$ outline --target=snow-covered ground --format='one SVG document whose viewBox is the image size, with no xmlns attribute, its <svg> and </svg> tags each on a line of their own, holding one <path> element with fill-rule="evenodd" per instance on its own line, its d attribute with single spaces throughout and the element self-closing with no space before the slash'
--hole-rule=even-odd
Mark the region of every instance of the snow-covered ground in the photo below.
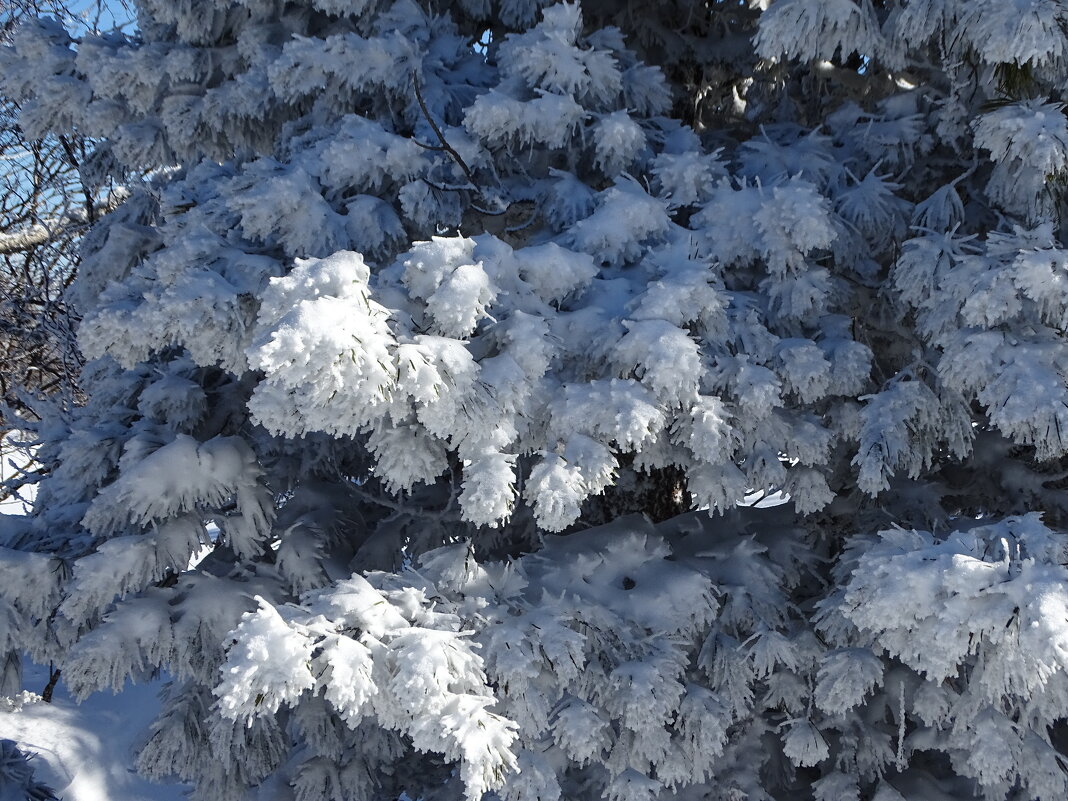
<svg viewBox="0 0 1068 801">
<path fill-rule="evenodd" d="M 32 700 L 16 710 L 0 708 L 0 738 L 16 740 L 22 750 L 35 754 L 34 764 L 37 778 L 51 786 L 63 801 L 183 801 L 186 786 L 153 783 L 139 776 L 133 768 L 133 751 L 138 739 L 160 709 L 157 695 L 161 681 L 139 685 L 128 685 L 121 694 L 97 693 L 80 704 L 75 703 L 60 681 L 51 704 Z M 24 688 L 39 694 L 48 681 L 48 668 L 27 663 L 24 672 Z"/>
</svg>

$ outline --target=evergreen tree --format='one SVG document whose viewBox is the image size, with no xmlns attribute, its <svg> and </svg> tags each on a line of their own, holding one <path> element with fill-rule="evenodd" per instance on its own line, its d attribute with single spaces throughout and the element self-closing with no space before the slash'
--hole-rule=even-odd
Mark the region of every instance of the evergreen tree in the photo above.
<svg viewBox="0 0 1068 801">
<path fill-rule="evenodd" d="M 267 782 L 305 801 L 380 798 L 648 801 L 673 797 L 726 801 L 1068 798 L 1068 235 L 1062 226 L 1068 162 L 1068 5 L 1057 0 L 731 0 L 598 0 L 553 4 L 536 0 L 138 0 L 138 34 L 77 37 L 47 18 L 22 26 L 0 55 L 0 90 L 18 100 L 28 135 L 75 134 L 101 143 L 80 168 L 86 187 L 126 183 L 130 196 L 90 232 L 69 301 L 79 311 L 85 405 L 37 409 L 41 480 L 32 517 L 5 519 L 0 537 L 0 651 L 54 661 L 78 695 L 164 672 L 174 679 L 138 759 L 142 772 L 194 782 L 196 799 L 230 801 Z"/>
</svg>

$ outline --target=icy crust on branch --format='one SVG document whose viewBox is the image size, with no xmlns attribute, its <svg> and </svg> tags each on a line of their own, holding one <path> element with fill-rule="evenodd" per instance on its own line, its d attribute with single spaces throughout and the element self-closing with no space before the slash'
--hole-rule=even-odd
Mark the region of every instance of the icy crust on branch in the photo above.
<svg viewBox="0 0 1068 801">
<path fill-rule="evenodd" d="M 656 528 L 635 517 L 563 538 L 548 538 L 542 550 L 511 562 L 478 562 L 466 543 L 426 553 L 407 571 L 354 576 L 303 598 L 300 606 L 274 606 L 264 600 L 237 625 L 216 693 L 215 720 L 257 721 L 292 718 L 308 736 L 307 747 L 282 758 L 297 786 L 344 767 L 331 729 L 359 732 L 365 749 L 377 730 L 397 732 L 418 751 L 433 751 L 460 765 L 458 777 L 469 799 L 493 788 L 502 799 L 559 798 L 578 792 L 609 798 L 706 791 L 726 799 L 757 789 L 757 775 L 803 767 L 820 769 L 820 785 L 849 787 L 887 797 L 911 797 L 932 781 L 930 754 L 940 751 L 991 800 L 1020 785 L 1034 798 L 1055 799 L 1068 789 L 1050 733 L 1068 698 L 1068 536 L 1045 527 L 1036 514 L 936 536 L 924 531 L 891 530 L 854 538 L 836 568 L 840 586 L 821 601 L 816 630 L 785 601 L 810 570 L 780 508 L 762 513 L 748 528 L 687 515 Z"/>
</svg>

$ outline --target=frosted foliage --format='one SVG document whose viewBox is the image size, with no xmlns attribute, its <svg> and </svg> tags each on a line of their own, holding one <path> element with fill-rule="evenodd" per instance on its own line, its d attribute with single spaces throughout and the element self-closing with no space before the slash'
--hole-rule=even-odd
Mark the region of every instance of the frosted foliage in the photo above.
<svg viewBox="0 0 1068 801">
<path fill-rule="evenodd" d="M 593 105 L 604 105 L 617 98 L 622 89 L 622 78 L 614 60 L 608 52 L 594 48 L 578 46 L 578 35 L 583 24 L 579 4 L 559 4 L 548 8 L 543 12 L 544 20 L 530 32 L 506 41 L 503 48 L 506 55 L 507 71 L 521 77 L 529 88 L 559 95 L 569 95 Z M 625 120 L 625 115 L 617 112 L 614 119 Z"/>
<path fill-rule="evenodd" d="M 606 174 L 614 175 L 624 170 L 633 162 L 645 145 L 645 137 L 641 127 L 622 112 L 616 112 L 599 120 L 594 130 L 596 141 L 596 163 Z"/>
<path fill-rule="evenodd" d="M 869 651 L 860 649 L 830 652 L 820 668 L 814 693 L 814 700 L 821 710 L 833 715 L 842 714 L 859 705 L 872 688 L 881 683 L 883 675 L 883 663 Z"/>
<path fill-rule="evenodd" d="M 498 292 L 480 263 L 471 264 L 474 242 L 462 239 L 450 240 L 439 238 L 417 247 L 413 254 L 405 263 L 404 282 L 413 296 L 426 302 L 426 311 L 433 319 L 434 333 L 457 338 L 462 338 L 472 333 L 479 320 L 487 316 L 486 306 L 494 300 Z"/>
<path fill-rule="evenodd" d="M 311 176 L 299 168 L 284 170 L 269 162 L 258 162 L 250 165 L 244 175 L 235 179 L 230 206 L 239 216 L 242 231 L 247 237 L 269 240 L 276 238 L 289 256 L 306 256 L 327 255 L 344 243 L 343 221 L 323 199 L 319 187 Z"/>
<path fill-rule="evenodd" d="M 515 252 L 520 277 L 526 283 L 545 301 L 562 300 L 571 293 L 583 289 L 597 273 L 593 259 L 585 254 L 578 254 L 563 248 L 553 242 L 544 245 L 525 248 Z"/>
<path fill-rule="evenodd" d="M 865 3 L 857 3 L 852 0 L 777 0 L 761 20 L 760 32 L 756 42 L 758 52 L 768 57 L 783 55 L 789 58 L 830 59 L 840 50 L 843 57 L 855 48 L 863 52 L 877 52 L 881 47 L 876 19 L 871 18 L 869 6 Z"/>
<path fill-rule="evenodd" d="M 4 782 L 3 799 L 13 801 L 24 798 L 39 801 L 54 801 L 57 797 L 53 789 L 37 777 L 35 761 L 31 761 L 35 754 L 22 751 L 14 740 L 5 738 L 0 741 L 0 777 Z"/>
<path fill-rule="evenodd" d="M 626 180 L 606 190 L 601 196 L 596 209 L 590 216 L 575 223 L 570 230 L 571 238 L 576 249 L 589 254 L 604 263 L 634 260 L 642 250 L 641 245 L 645 240 L 654 239 L 665 233 L 670 225 L 664 205 L 650 196 L 632 181 Z"/>
<path fill-rule="evenodd" d="M 254 415 L 268 428 L 279 431 L 324 431 L 336 434 L 354 434 L 376 414 L 376 407 L 385 403 L 397 379 L 392 352 L 397 344 L 386 322 L 388 311 L 372 299 L 367 290 L 368 270 L 359 254 L 343 251 L 323 260 L 305 260 L 287 277 L 273 280 L 260 306 L 256 339 L 249 353 L 250 362 L 270 376 L 250 405 Z M 287 400 L 294 393 L 299 393 L 300 407 Z M 343 406 L 336 399 L 344 388 L 346 400 Z"/>
<path fill-rule="evenodd" d="M 824 761 L 829 755 L 829 748 L 820 731 L 815 727 L 811 721 L 806 719 L 792 721 L 789 725 L 784 740 L 784 753 L 797 767 L 812 767 Z"/>
<path fill-rule="evenodd" d="M 624 374 L 636 373 L 644 385 L 650 387 L 656 395 L 670 406 L 675 406 L 694 399 L 697 393 L 699 376 L 702 368 L 698 345 L 686 335 L 685 331 L 663 320 L 644 320 L 624 323 L 628 331 L 616 347 L 613 357 Z"/>
<path fill-rule="evenodd" d="M 1012 211 L 1025 214 L 1031 219 L 1040 218 L 1050 202 L 1046 196 L 1047 184 L 1063 175 L 1068 167 L 1068 125 L 1060 104 L 1042 103 L 1030 101 L 993 110 L 979 118 L 975 124 L 976 145 L 988 151 L 995 165 L 987 188 L 991 199 Z"/>
<path fill-rule="evenodd" d="M 761 0 L 754 2 L 599 0 L 134 1 L 137 25 L 106 32 L 22 16 L 0 45 L 0 95 L 22 133 L 77 160 L 82 191 L 43 233 L 79 256 L 72 286 L 50 279 L 49 305 L 77 334 L 62 354 L 79 392 L 35 399 L 4 384 L 19 435 L 5 437 L 0 500 L 33 499 L 30 515 L 0 515 L 0 689 L 14 689 L 23 657 L 56 665 L 77 697 L 163 674 L 173 679 L 136 763 L 150 777 L 188 781 L 197 801 L 396 799 L 815 801 L 1060 801 L 1066 797 L 1068 487 L 1068 247 L 1064 194 L 1068 165 L 1068 11 L 1061 0 Z M 32 452 L 33 468 L 8 471 L 12 448 Z M 7 231 L 0 249 L 21 274 Z"/>
<path fill-rule="evenodd" d="M 315 682 L 310 670 L 311 648 L 307 640 L 291 630 L 277 612 L 261 598 L 257 598 L 260 607 L 256 613 L 246 615 L 233 633 L 236 645 L 230 652 L 224 671 L 224 679 L 215 690 L 220 699 L 220 711 L 226 717 L 236 718 L 249 706 L 254 715 L 270 715 L 276 712 L 282 703 L 292 703 L 305 691 L 311 689 Z"/>
<path fill-rule="evenodd" d="M 681 421 L 677 433 L 683 444 L 687 445 L 695 456 L 703 461 L 714 463 L 728 461 L 732 453 L 734 444 L 734 435 L 730 423 L 730 415 L 723 401 L 717 397 L 699 397 L 690 412 L 690 419 Z"/>
<path fill-rule="evenodd" d="M 572 523 L 581 514 L 581 503 L 589 493 L 581 472 L 576 466 L 571 466 L 562 458 L 554 454 L 547 454 L 531 471 L 525 494 L 528 500 L 533 504 L 534 514 L 539 526 L 549 531 L 560 531 Z"/>
<path fill-rule="evenodd" d="M 375 471 L 392 491 L 409 490 L 417 483 L 429 484 L 447 468 L 447 452 L 443 443 L 429 435 L 423 427 L 416 424 L 404 424 L 395 426 L 380 426 L 368 438 L 368 447 L 376 460 Z"/>
<path fill-rule="evenodd" d="M 578 431 L 592 435 L 610 438 L 626 449 L 635 449 L 654 436 L 664 425 L 664 413 L 656 406 L 654 394 L 633 379 L 613 379 L 585 384 L 569 384 L 564 387 L 560 397 L 554 402 L 552 416 L 554 427 L 561 432 Z"/>
<path fill-rule="evenodd" d="M 244 351 L 254 315 L 242 297 L 279 271 L 273 259 L 248 254 L 228 246 L 220 236 L 199 229 L 164 251 L 158 251 L 137 268 L 131 286 L 114 284 L 101 294 L 102 303 L 88 315 L 78 332 L 79 345 L 86 353 L 96 357 L 107 355 L 128 366 L 150 357 L 153 352 L 180 343 L 199 364 L 216 364 L 238 371 L 248 368 Z M 157 331 L 158 336 L 151 340 L 139 334 L 147 326 Z M 183 266 L 200 261 L 200 267 L 186 270 Z"/>
<path fill-rule="evenodd" d="M 904 532 L 883 534 L 894 547 L 858 541 L 852 547 L 842 609 L 857 626 L 832 635 L 827 650 L 805 631 L 768 632 L 784 625 L 775 597 L 782 573 L 761 551 L 731 543 L 735 533 L 711 537 L 699 518 L 686 518 L 659 535 L 640 522 L 621 523 L 562 539 L 549 539 L 541 552 L 505 566 L 473 564 L 466 545 L 435 552 L 405 576 L 387 579 L 398 593 L 406 586 L 436 593 L 439 614 L 462 613 L 489 656 L 485 676 L 498 684 L 502 714 L 518 722 L 517 743 L 528 749 L 536 743 L 539 756 L 521 751 L 518 773 L 509 774 L 501 791 L 507 798 L 536 782 L 545 791 L 592 761 L 604 759 L 608 774 L 596 782 L 608 794 L 641 782 L 666 781 L 676 790 L 706 779 L 710 759 L 733 759 L 728 727 L 755 713 L 755 695 L 732 712 L 732 694 L 746 682 L 767 681 L 768 702 L 803 711 L 805 693 L 813 692 L 806 716 L 788 718 L 775 739 L 780 754 L 800 766 L 823 765 L 836 753 L 868 697 L 883 692 L 887 681 L 881 656 L 863 645 L 866 627 L 875 625 L 879 642 L 909 666 L 914 659 L 932 660 L 923 650 L 901 652 L 883 622 L 894 618 L 865 587 L 889 587 L 898 604 L 914 596 L 915 625 L 950 612 L 919 588 L 944 588 L 935 592 L 981 592 L 994 585 L 1011 594 L 1005 604 L 1022 603 L 997 572 L 1000 556 L 977 560 L 994 568 L 975 576 L 958 568 L 960 549 L 949 542 L 972 543 L 972 552 L 1009 534 L 1029 554 L 1017 582 L 1037 581 L 1040 562 L 1057 571 L 1047 559 L 1063 558 L 1065 542 L 1031 517 L 955 534 L 943 546 L 945 561 L 917 551 L 916 564 L 927 564 L 925 574 L 902 562 L 911 584 L 880 583 L 872 573 L 903 554 Z M 959 653 L 966 669 L 988 677 L 990 696 L 976 696 L 971 719 L 980 727 L 1006 699 L 1033 693 L 1035 684 L 1062 680 L 1060 663 L 1022 663 L 998 667 L 996 644 L 1006 639 L 999 609 L 988 610 L 997 630 L 973 620 L 965 630 L 987 632 L 982 643 L 969 649 L 967 636 Z M 927 678 L 918 663 L 899 706 L 900 669 L 882 702 L 905 715 L 922 692 L 939 692 L 946 671 Z M 1055 629 L 1063 614 L 1052 600 L 1031 601 L 1026 624 L 1056 662 Z M 690 638 L 705 643 L 695 664 L 678 645 Z M 348 606 L 312 607 L 344 624 Z M 937 747 L 955 759 L 962 746 L 955 734 Z M 743 600 L 732 595 L 742 583 L 765 589 Z M 707 550 L 694 554 L 688 539 L 703 530 Z M 859 779 L 846 773 L 822 784 L 846 787 Z M 995 776 L 984 762 L 976 766 L 979 781 Z M 1006 675 L 1033 682 L 1030 689 L 1004 682 Z M 938 632 L 923 632 L 913 642 L 931 642 Z M 897 758 L 891 748 L 884 754 L 884 767 Z M 555 765 L 556 779 L 546 778 L 546 763 Z M 729 598 L 732 609 L 715 601 L 717 593 Z M 1014 648 L 1004 658 L 1019 660 Z"/>
<path fill-rule="evenodd" d="M 985 61 L 992 64 L 1015 61 L 1041 67 L 1062 66 L 1067 51 L 1063 31 L 1065 23 L 1068 19 L 1068 10 L 1060 3 L 1047 0 L 1015 0 L 1011 3 L 983 2 L 971 4 L 959 23 L 962 32 Z"/>
<path fill-rule="evenodd" d="M 662 153 L 657 156 L 652 167 L 652 172 L 659 184 L 661 194 L 674 206 L 686 206 L 697 205 L 707 199 L 710 187 L 714 185 L 716 179 L 722 177 L 727 172 L 717 157 L 717 153 L 708 154 L 695 151 L 687 151 L 679 154 Z"/>
<path fill-rule="evenodd" d="M 314 614 L 293 608 L 278 610 L 260 598 L 258 611 L 246 614 L 230 636 L 233 642 L 222 670 L 222 680 L 214 689 L 221 717 L 247 723 L 258 717 L 275 715 L 282 705 L 298 709 L 302 702 L 314 703 L 320 690 L 347 727 L 355 729 L 366 716 L 384 729 L 401 732 L 418 752 L 436 752 L 458 763 L 467 798 L 474 799 L 502 785 L 506 775 L 517 767 L 510 747 L 515 738 L 515 724 L 487 709 L 495 704 L 479 658 L 459 628 L 459 619 L 452 613 L 435 609 L 417 584 L 390 589 L 378 588 L 356 575 L 346 582 L 306 598 Z"/>
<path fill-rule="evenodd" d="M 601 442 L 581 434 L 576 434 L 568 438 L 564 450 L 565 459 L 579 470 L 585 485 L 591 494 L 599 494 L 615 480 L 618 463 L 612 449 Z"/>
<path fill-rule="evenodd" d="M 828 247 L 836 235 L 828 215 L 820 208 L 824 202 L 811 185 L 801 181 L 794 181 L 787 185 L 772 189 L 770 198 L 765 199 L 754 221 L 763 238 L 763 250 L 772 269 L 782 269 L 795 265 L 793 250 L 802 255 L 814 249 Z"/>
<path fill-rule="evenodd" d="M 938 417 L 941 413 L 936 396 L 924 383 L 902 381 L 893 385 L 877 395 L 869 397 L 861 415 L 863 426 L 860 432 L 860 451 L 855 459 L 860 469 L 857 486 L 873 495 L 889 487 L 889 478 L 898 470 L 904 469 L 912 478 L 918 475 L 931 457 L 929 452 L 918 446 L 912 436 L 939 430 Z"/>
<path fill-rule="evenodd" d="M 966 657 L 981 650 L 985 657 L 978 688 L 992 701 L 1004 694 L 1029 694 L 1063 669 L 1065 630 L 1057 624 L 1049 628 L 1066 599 L 1060 586 L 1063 567 L 1051 568 L 1038 565 L 1029 548 L 1049 548 L 1048 533 L 1034 517 L 1007 521 L 1003 526 L 979 528 L 937 544 L 924 532 L 885 533 L 883 543 L 864 555 L 843 599 L 850 604 L 863 598 L 863 608 L 848 614 L 860 628 L 872 630 L 882 646 L 911 666 L 940 681 L 955 674 Z M 904 639 L 901 630 L 874 622 L 888 611 L 887 603 L 908 603 L 907 611 L 917 629 L 927 629 L 933 639 L 920 646 L 923 637 Z M 967 608 L 969 595 L 981 593 L 990 597 L 983 614 L 951 622 L 956 608 Z M 893 584 L 881 581 L 879 575 L 897 577 Z M 925 571 L 917 568 L 921 561 L 930 565 Z M 998 650 L 1001 642 L 1006 642 L 1004 654 Z M 1004 552 L 999 554 L 991 542 Z"/>
<path fill-rule="evenodd" d="M 516 492 L 515 488 L 514 455 L 486 451 L 464 462 L 465 481 L 459 498 L 465 519 L 479 525 L 498 525 L 510 516 Z"/>
<path fill-rule="evenodd" d="M 937 684 L 961 675 L 968 678 L 956 700 L 961 716 L 953 725 L 950 748 L 972 753 L 960 759 L 961 769 L 995 795 L 1016 781 L 1030 787 L 1037 798 L 1064 791 L 1064 777 L 1060 770 L 1023 756 L 1024 747 L 1053 755 L 1044 731 L 1048 722 L 1061 714 L 1066 678 L 1064 566 L 1065 539 L 1043 526 L 1036 514 L 982 526 L 940 540 L 923 531 L 892 530 L 853 544 L 860 557 L 841 597 L 841 613 L 891 655 Z M 1020 749 L 1019 756 L 1006 762 L 979 745 L 980 738 L 997 735 L 1003 748 Z M 1034 730 L 1020 731 L 1007 724 L 1007 717 L 1025 707 Z"/>
<path fill-rule="evenodd" d="M 274 512 L 258 480 L 261 471 L 246 443 L 235 437 L 217 438 L 201 443 L 186 435 L 179 434 L 174 440 L 145 455 L 130 446 L 120 462 L 121 475 L 100 492 L 86 511 L 82 523 L 90 531 L 103 535 L 121 531 L 127 524 L 142 525 L 163 521 L 186 512 L 218 506 L 232 499 L 240 513 L 229 526 L 234 547 L 252 552 L 261 547 L 257 541 L 268 531 Z"/>
<path fill-rule="evenodd" d="M 553 94 L 544 94 L 524 103 L 494 91 L 481 96 L 469 109 L 464 120 L 465 128 L 489 145 L 530 147 L 540 145 L 552 148 L 562 148 L 575 132 L 585 115 L 582 107 L 570 97 Z"/>
</svg>

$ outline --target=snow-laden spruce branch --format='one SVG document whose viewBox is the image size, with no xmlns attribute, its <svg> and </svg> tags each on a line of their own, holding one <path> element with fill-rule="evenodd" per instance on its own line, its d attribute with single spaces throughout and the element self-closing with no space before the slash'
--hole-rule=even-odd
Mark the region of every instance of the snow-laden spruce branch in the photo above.
<svg viewBox="0 0 1068 801">
<path fill-rule="evenodd" d="M 87 181 L 128 183 L 130 195 L 84 235 L 82 268 L 67 297 L 77 315 L 85 404 L 41 404 L 35 513 L 0 525 L 0 650 L 55 662 L 78 695 L 163 672 L 174 678 L 137 763 L 151 777 L 180 777 L 211 801 L 246 798 L 250 788 L 288 786 L 299 801 L 382 797 L 642 801 L 671 798 L 1058 801 L 1066 796 L 1064 647 L 1068 431 L 1068 259 L 1063 220 L 1068 153 L 1066 16 L 1060 2 L 785 0 L 767 3 L 328 0 L 180 4 L 140 0 L 138 36 L 73 36 L 50 20 L 27 22 L 0 53 L 0 92 L 18 98 L 28 136 L 81 134 L 99 145 L 81 164 Z"/>
</svg>

